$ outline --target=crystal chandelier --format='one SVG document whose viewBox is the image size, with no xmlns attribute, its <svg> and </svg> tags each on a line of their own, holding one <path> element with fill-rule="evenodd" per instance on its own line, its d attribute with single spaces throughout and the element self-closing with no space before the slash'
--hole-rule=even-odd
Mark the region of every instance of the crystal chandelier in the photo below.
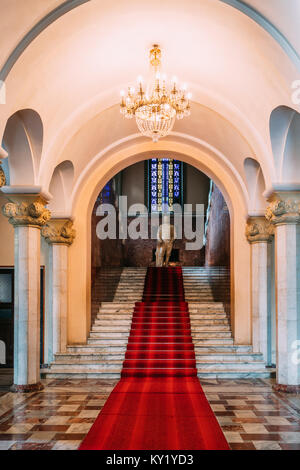
<svg viewBox="0 0 300 470">
<path fill-rule="evenodd" d="M 121 95 L 122 99 L 120 107 L 120 112 L 126 118 L 130 119 L 135 117 L 138 128 L 143 135 L 152 138 L 153 142 L 157 142 L 159 138 L 166 136 L 171 132 L 175 122 L 175 118 L 180 119 L 190 115 L 190 104 L 191 94 L 187 92 L 185 84 L 180 88 L 177 87 L 177 80 L 174 76 L 169 87 L 166 82 L 166 76 L 161 74 L 161 51 L 158 45 L 154 45 L 150 51 L 150 62 L 152 77 L 147 86 L 143 88 L 143 81 L 142 77 L 138 77 L 138 89 L 137 93 L 133 87 L 128 87 L 128 92 L 125 98 L 125 91 L 121 91 Z"/>
</svg>

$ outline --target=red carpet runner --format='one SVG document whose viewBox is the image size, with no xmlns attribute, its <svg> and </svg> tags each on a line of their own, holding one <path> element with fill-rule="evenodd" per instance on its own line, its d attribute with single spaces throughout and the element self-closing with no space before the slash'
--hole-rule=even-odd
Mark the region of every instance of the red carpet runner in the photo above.
<svg viewBox="0 0 300 470">
<path fill-rule="evenodd" d="M 114 389 L 81 446 L 79 450 L 229 450 L 227 442 L 201 387 L 197 374 L 194 348 L 191 335 L 188 305 L 184 300 L 183 278 L 181 268 L 149 268 L 146 277 L 143 300 L 135 305 L 131 329 L 121 379 Z"/>
</svg>

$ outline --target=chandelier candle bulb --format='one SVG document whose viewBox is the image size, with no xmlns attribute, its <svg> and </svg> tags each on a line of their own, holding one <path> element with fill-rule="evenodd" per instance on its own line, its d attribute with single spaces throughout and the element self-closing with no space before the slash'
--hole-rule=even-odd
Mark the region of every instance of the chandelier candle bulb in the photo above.
<svg viewBox="0 0 300 470">
<path fill-rule="evenodd" d="M 157 142 L 161 138 L 168 135 L 172 131 L 176 117 L 181 120 L 186 116 L 190 115 L 190 105 L 185 96 L 186 87 L 185 83 L 179 92 L 176 87 L 177 81 L 177 76 L 173 77 L 171 86 L 167 85 L 165 74 L 161 75 L 160 69 L 161 65 L 161 51 L 158 45 L 154 45 L 150 52 L 150 64 L 153 70 L 152 77 L 152 82 L 150 81 L 145 88 L 146 93 L 144 92 L 142 83 L 144 83 L 140 75 L 137 80 L 139 85 L 137 93 L 133 87 L 129 87 L 126 100 L 121 92 L 122 99 L 120 104 L 121 110 L 121 114 L 128 119 L 135 117 L 138 128 L 143 135 L 152 138 L 153 142 Z"/>
</svg>

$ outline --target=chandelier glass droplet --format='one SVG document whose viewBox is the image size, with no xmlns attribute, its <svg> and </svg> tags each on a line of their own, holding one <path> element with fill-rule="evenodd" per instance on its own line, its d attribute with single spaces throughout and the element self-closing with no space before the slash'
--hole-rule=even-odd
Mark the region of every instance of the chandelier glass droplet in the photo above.
<svg viewBox="0 0 300 470">
<path fill-rule="evenodd" d="M 131 87 L 128 88 L 127 96 L 125 96 L 125 92 L 121 92 L 121 98 L 120 111 L 123 116 L 128 119 L 135 117 L 138 128 L 142 135 L 152 138 L 153 142 L 157 142 L 159 138 L 167 136 L 172 130 L 175 122 L 176 116 L 179 120 L 190 115 L 190 104 L 191 94 L 187 92 L 185 85 L 178 89 L 176 76 L 173 78 L 171 83 L 168 87 L 165 75 L 161 75 L 161 51 L 158 45 L 154 45 L 150 51 L 150 62 L 153 78 L 144 89 L 142 77 L 138 77 L 138 91 Z"/>
</svg>

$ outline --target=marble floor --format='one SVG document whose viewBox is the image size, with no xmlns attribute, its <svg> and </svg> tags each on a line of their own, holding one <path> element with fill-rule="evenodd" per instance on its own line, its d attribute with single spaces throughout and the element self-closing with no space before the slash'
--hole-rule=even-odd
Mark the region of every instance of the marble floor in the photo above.
<svg viewBox="0 0 300 470">
<path fill-rule="evenodd" d="M 77 448 L 89 430 L 117 381 L 111 380 L 93 380 L 43 380 L 45 387 L 43 391 L 29 394 L 13 394 L 5 391 L 5 384 L 0 382 L 0 450 L 72 450 Z M 233 450 L 300 450 L 300 396 L 287 395 L 272 392 L 272 380 L 250 379 L 241 380 L 209 380 L 201 381 L 204 390 L 230 445 Z"/>
</svg>

